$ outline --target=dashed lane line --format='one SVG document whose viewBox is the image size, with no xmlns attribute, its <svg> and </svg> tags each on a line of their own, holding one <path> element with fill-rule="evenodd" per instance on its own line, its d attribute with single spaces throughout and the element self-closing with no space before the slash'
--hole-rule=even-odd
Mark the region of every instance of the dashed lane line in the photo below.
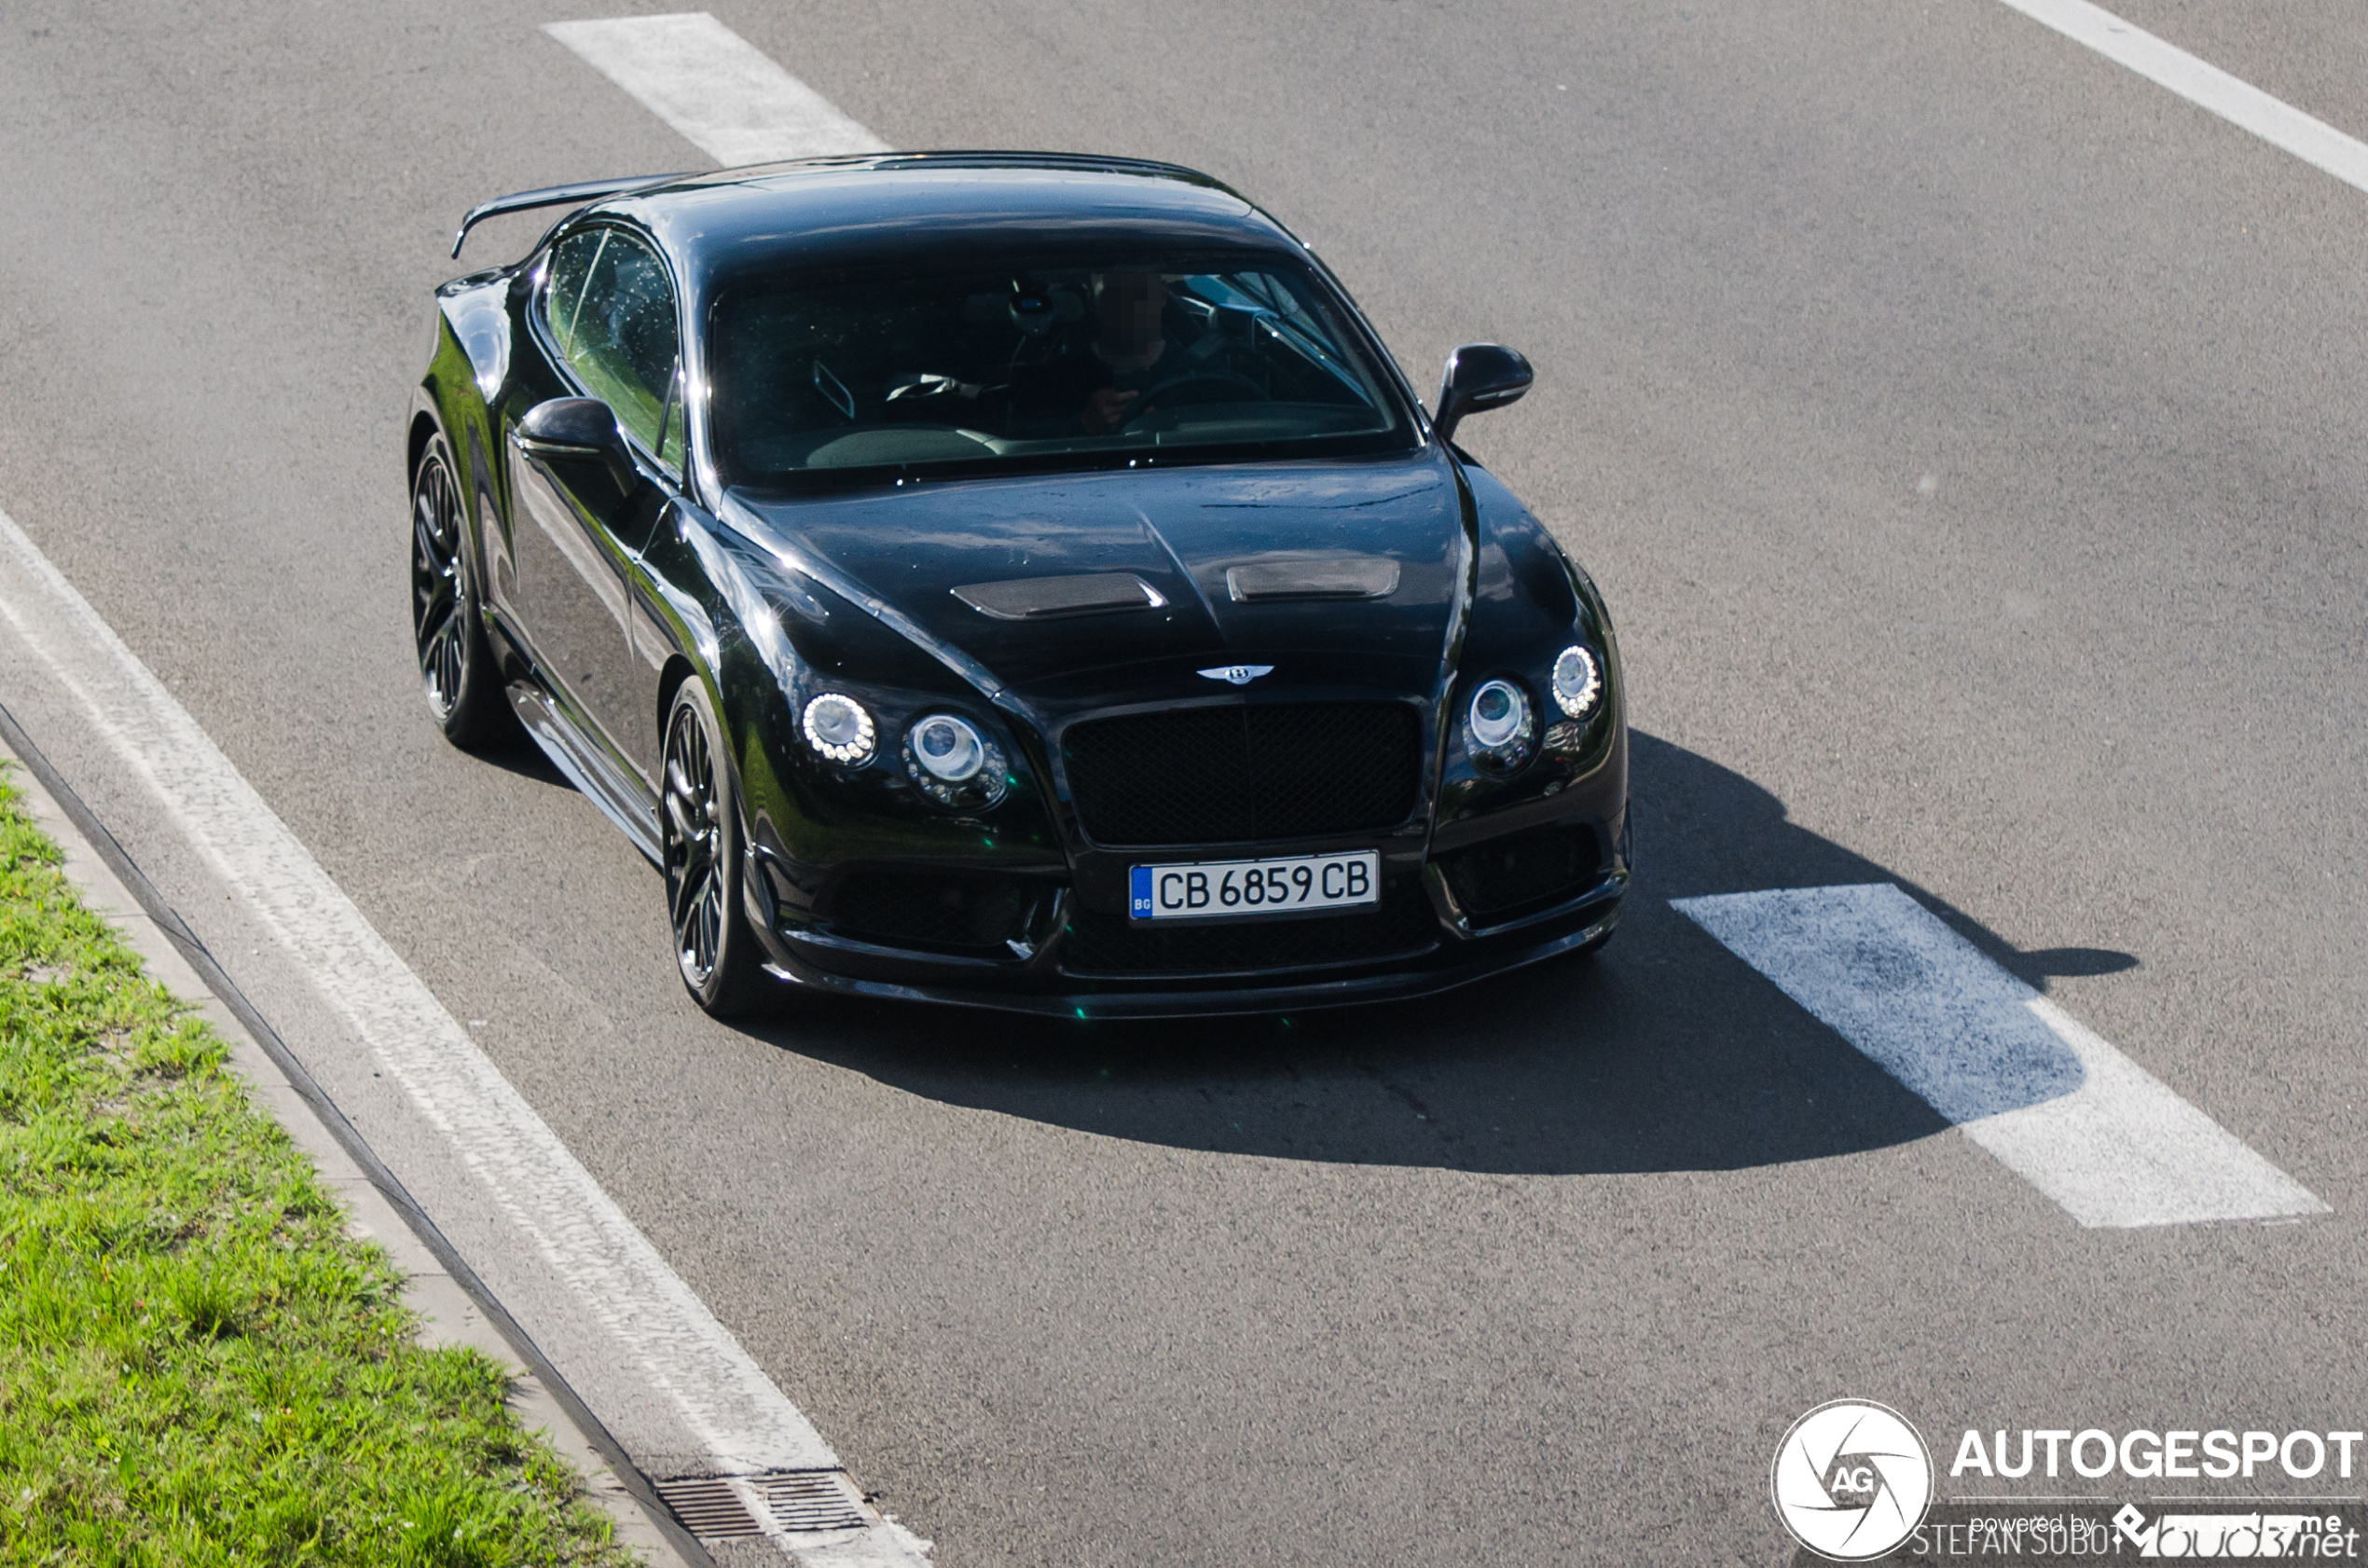
<svg viewBox="0 0 2368 1568">
<path fill-rule="evenodd" d="M 2368 146 L 2309 115 L 2086 0 L 2001 0 L 2005 5 L 2353 186 L 2368 192 Z"/>
<path fill-rule="evenodd" d="M 1897 887 L 1888 883 L 1769 891 L 1673 901 L 1673 905 L 2086 1227 L 2125 1227 L 2275 1218 L 2327 1213 L 2327 1205 L 2101 1038 L 1994 963 Z"/>
<path fill-rule="evenodd" d="M 724 167 L 818 156 L 887 151 L 888 145 L 709 14 L 699 12 L 548 23 L 544 29 Z"/>
<path fill-rule="evenodd" d="M 886 151 L 887 144 L 709 14 L 699 12 L 550 23 L 545 30 L 725 167 L 795 158 Z M 2026 16 L 2355 187 L 2368 191 L 2368 145 L 2086 0 L 2000 0 Z"/>
</svg>

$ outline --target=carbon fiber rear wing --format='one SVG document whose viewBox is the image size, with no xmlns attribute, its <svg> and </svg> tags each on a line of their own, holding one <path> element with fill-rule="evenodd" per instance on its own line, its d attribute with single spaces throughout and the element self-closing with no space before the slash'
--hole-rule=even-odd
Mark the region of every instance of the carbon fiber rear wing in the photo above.
<svg viewBox="0 0 2368 1568">
<path fill-rule="evenodd" d="M 488 218 L 509 213 L 552 206 L 580 204 L 685 178 L 681 173 L 654 176 L 642 176 L 580 183 L 535 189 L 495 198 L 472 208 L 463 217 L 455 236 L 451 255 L 457 260 L 469 231 L 478 223 Z"/>
</svg>

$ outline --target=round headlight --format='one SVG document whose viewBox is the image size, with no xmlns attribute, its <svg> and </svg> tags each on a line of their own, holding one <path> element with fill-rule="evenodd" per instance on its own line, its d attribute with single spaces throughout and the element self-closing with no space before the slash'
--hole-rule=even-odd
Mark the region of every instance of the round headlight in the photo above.
<svg viewBox="0 0 2368 1568">
<path fill-rule="evenodd" d="M 1554 699 L 1564 714 L 1572 718 L 1582 718 L 1594 708 L 1602 694 L 1602 679 L 1597 660 L 1589 649 L 1579 644 L 1565 649 L 1558 657 L 1552 669 L 1551 687 Z"/>
<path fill-rule="evenodd" d="M 845 766 L 859 767 L 869 762 L 875 751 L 876 731 L 872 716 L 856 700 L 841 693 L 825 693 L 810 699 L 804 711 L 801 729 L 813 750 L 827 760 Z"/>
<path fill-rule="evenodd" d="M 918 766 L 933 777 L 947 783 L 961 783 L 978 775 L 984 759 L 984 743 L 974 726 L 957 717 L 941 714 L 925 718 L 914 725 L 911 732 L 912 751 Z"/>
<path fill-rule="evenodd" d="M 1513 764 L 1524 759 L 1533 725 L 1530 698 L 1518 685 L 1500 678 L 1485 681 L 1474 694 L 1467 711 L 1467 728 L 1472 750 L 1500 764 Z"/>
<path fill-rule="evenodd" d="M 1003 798 L 1009 781 L 1006 760 L 995 741 L 964 718 L 943 713 L 921 716 L 906 728 L 903 753 L 907 772 L 923 793 L 942 805 L 971 810 L 994 805 Z"/>
</svg>

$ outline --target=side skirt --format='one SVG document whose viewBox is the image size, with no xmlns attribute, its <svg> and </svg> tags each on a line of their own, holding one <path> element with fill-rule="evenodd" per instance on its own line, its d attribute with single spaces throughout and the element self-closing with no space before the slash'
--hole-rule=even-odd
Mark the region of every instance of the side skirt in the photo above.
<svg viewBox="0 0 2368 1568">
<path fill-rule="evenodd" d="M 523 727 L 560 771 L 614 823 L 654 865 L 663 864 L 657 814 L 660 804 L 646 785 L 610 756 L 604 746 L 584 731 L 543 688 L 527 681 L 515 681 L 506 688 L 508 699 Z"/>
</svg>

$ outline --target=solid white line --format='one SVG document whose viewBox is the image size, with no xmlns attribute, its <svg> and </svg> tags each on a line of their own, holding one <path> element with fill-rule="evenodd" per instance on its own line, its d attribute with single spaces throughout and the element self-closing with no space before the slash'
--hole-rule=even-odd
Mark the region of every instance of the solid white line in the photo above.
<svg viewBox="0 0 2368 1568">
<path fill-rule="evenodd" d="M 2368 192 L 2368 145 L 2086 0 L 2001 0 L 2013 8 L 2353 186 Z"/>
<path fill-rule="evenodd" d="M 724 1470 L 836 1467 L 831 1448 L 670 1267 L 172 696 L 8 517 L 0 512 L 0 613 L 76 700 L 113 751 L 152 788 L 173 821 L 215 873 L 253 909 L 425 1117 L 454 1147 L 497 1204 Z"/>
<path fill-rule="evenodd" d="M 888 145 L 711 16 L 703 12 L 550 23 L 543 29 L 622 88 L 724 167 L 819 156 L 887 151 Z"/>
<path fill-rule="evenodd" d="M 1783 890 L 1673 901 L 1673 905 L 2086 1227 L 2127 1227 L 2328 1213 L 2325 1204 L 2103 1039 L 2001 968 L 1894 885 L 1880 884 Z"/>
</svg>

